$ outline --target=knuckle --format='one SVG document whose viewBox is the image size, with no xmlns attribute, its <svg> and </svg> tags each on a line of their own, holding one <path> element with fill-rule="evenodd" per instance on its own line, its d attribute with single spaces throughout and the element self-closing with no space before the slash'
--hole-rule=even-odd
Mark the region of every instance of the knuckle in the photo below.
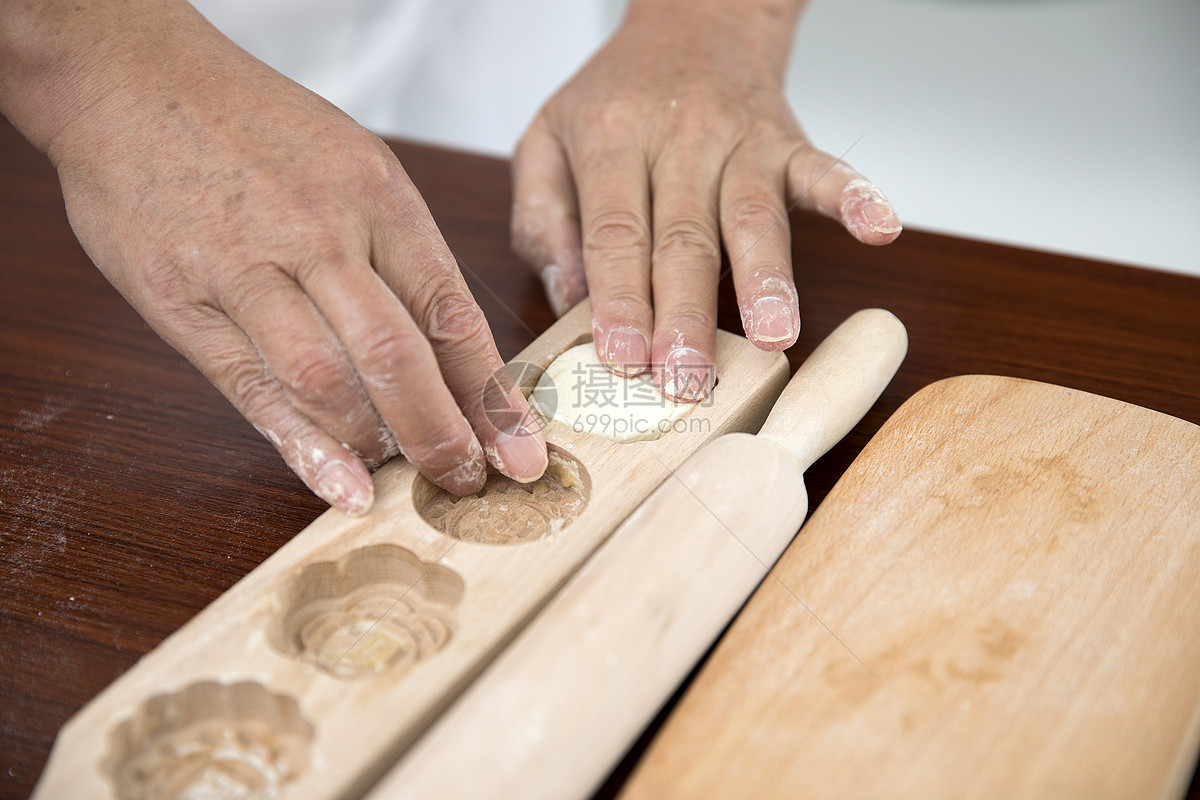
<svg viewBox="0 0 1200 800">
<path fill-rule="evenodd" d="M 636 127 L 636 123 L 640 115 L 635 107 L 630 103 L 618 100 L 612 100 L 595 107 L 580 116 L 579 120 L 586 129 L 594 132 L 601 141 L 618 141 L 628 136 L 630 130 Z"/>
<path fill-rule="evenodd" d="M 296 259 L 293 269 L 296 282 L 303 286 L 314 282 L 335 281 L 363 267 L 363 262 L 351 256 L 344 241 L 332 234 L 322 234 L 312 237 L 304 255 Z"/>
<path fill-rule="evenodd" d="M 716 106 L 698 105 L 691 108 L 688 113 L 679 116 L 669 130 L 674 146 L 684 150 L 696 152 L 703 152 L 711 150 L 715 142 L 727 145 L 737 134 L 737 130 L 728 120 L 729 113 L 726 109 Z"/>
<path fill-rule="evenodd" d="M 717 317 L 715 309 L 704 303 L 698 303 L 689 305 L 671 306 L 660 311 L 661 318 L 674 321 L 668 336 L 659 336 L 669 341 L 673 341 L 677 334 L 682 333 L 690 337 L 703 337 L 707 332 L 717 329 Z"/>
<path fill-rule="evenodd" d="M 287 366 L 284 370 L 283 380 L 293 394 L 309 403 L 332 402 L 332 397 L 348 383 L 342 365 L 335 360 L 322 355 L 310 356 Z"/>
<path fill-rule="evenodd" d="M 219 290 L 220 297 L 230 309 L 240 312 L 251 310 L 263 303 L 269 296 L 280 288 L 283 271 L 276 263 L 260 263 L 235 276 L 233 280 L 227 281 Z"/>
<path fill-rule="evenodd" d="M 352 131 L 345 131 L 341 134 L 347 157 L 360 163 L 353 165 L 349 174 L 360 175 L 364 164 L 375 177 L 362 176 L 374 184 L 377 179 L 391 187 L 396 180 L 407 180 L 407 176 L 394 152 L 378 136 L 363 128 L 356 128 Z"/>
<path fill-rule="evenodd" d="M 728 229 L 730 233 L 746 236 L 760 236 L 782 220 L 786 215 L 785 209 L 761 197 L 747 197 L 733 200 L 730 204 L 727 214 Z"/>
<path fill-rule="evenodd" d="M 485 317 L 472 298 L 457 288 L 444 288 L 436 293 L 429 301 L 425 317 L 425 329 L 431 341 L 435 344 L 459 344 L 487 337 L 489 329 Z"/>
<path fill-rule="evenodd" d="M 148 296 L 154 300 L 161 303 L 179 304 L 184 302 L 189 292 L 190 281 L 185 277 L 185 271 L 180 264 L 171 260 L 163 260 L 152 264 L 144 273 L 142 277 L 142 286 Z"/>
<path fill-rule="evenodd" d="M 794 117 L 789 110 L 781 109 L 776 105 L 777 93 L 772 89 L 768 98 L 756 98 L 762 101 L 761 105 L 769 106 L 771 110 L 764 113 L 751 114 L 740 128 L 741 132 L 740 141 L 742 147 L 764 151 L 779 149 L 788 150 L 805 141 L 803 133 Z"/>
<path fill-rule="evenodd" d="M 365 380 L 378 387 L 386 389 L 398 385 L 408 371 L 419 343 L 414 341 L 414 337 L 400 330 L 385 327 L 370 330 L 362 336 L 360 350 L 363 366 L 362 370 Z"/>
<path fill-rule="evenodd" d="M 653 284 L 656 300 L 670 291 L 680 292 L 687 298 L 686 303 L 701 302 L 710 294 L 718 277 L 720 265 L 718 262 L 708 262 L 693 258 L 683 258 L 667 262 L 657 261 L 654 268 L 655 272 Z M 660 305 L 656 302 L 656 315 L 660 310 Z"/>
<path fill-rule="evenodd" d="M 388 187 L 394 187 L 407 184 L 409 180 L 407 173 L 391 150 L 381 144 L 377 156 L 371 161 L 371 168 L 377 178 Z"/>
<path fill-rule="evenodd" d="M 278 385 L 273 375 L 260 363 L 245 358 L 229 366 L 228 383 L 231 399 L 248 419 L 256 421 L 267 416 L 275 405 L 278 398 Z"/>
<path fill-rule="evenodd" d="M 585 251 L 602 254 L 618 251 L 644 251 L 648 249 L 649 233 L 647 226 L 640 216 L 630 210 L 611 210 L 600 213 L 590 220 L 584 233 Z"/>
<path fill-rule="evenodd" d="M 720 251 L 716 235 L 710 224 L 695 217 L 682 217 L 669 222 L 655 235 L 654 250 L 655 260 L 681 258 L 698 259 L 708 262 L 719 261 Z"/>
<path fill-rule="evenodd" d="M 639 321 L 650 318 L 651 314 L 648 295 L 633 284 L 619 283 L 606 288 L 604 293 L 593 298 L 593 315 L 599 314 L 607 318 L 620 320 L 622 325 L 631 321 Z"/>
</svg>

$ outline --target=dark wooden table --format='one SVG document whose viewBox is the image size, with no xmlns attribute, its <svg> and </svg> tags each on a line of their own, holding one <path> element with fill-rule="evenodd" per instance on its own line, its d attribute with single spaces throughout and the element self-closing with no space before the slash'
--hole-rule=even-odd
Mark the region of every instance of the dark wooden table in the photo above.
<svg viewBox="0 0 1200 800">
<path fill-rule="evenodd" d="M 0 797 L 25 797 L 36 781 L 58 728 L 88 700 L 325 510 L 262 439 L 186 361 L 158 339 L 94 268 L 71 235 L 52 167 L 0 120 L 0 405 Z M 799 213 L 791 220 L 805 331 L 789 355 L 795 365 L 842 319 L 863 306 L 887 307 L 905 321 L 911 337 L 908 359 L 879 403 L 849 437 L 810 470 L 808 480 L 814 508 L 882 423 L 914 391 L 937 379 L 962 373 L 995 373 L 1052 382 L 1116 398 L 1200 423 L 1200 279 L 908 231 L 889 248 L 859 246 L 829 221 Z M 434 212 L 452 249 L 473 271 L 472 288 L 491 322 L 502 354 L 509 359 L 552 322 L 538 284 L 508 249 L 509 176 L 502 161 L 397 143 L 395 148 Z M 721 288 L 721 325 L 740 330 L 728 280 Z M 636 748 L 603 792 L 609 795 L 637 754 Z"/>
</svg>

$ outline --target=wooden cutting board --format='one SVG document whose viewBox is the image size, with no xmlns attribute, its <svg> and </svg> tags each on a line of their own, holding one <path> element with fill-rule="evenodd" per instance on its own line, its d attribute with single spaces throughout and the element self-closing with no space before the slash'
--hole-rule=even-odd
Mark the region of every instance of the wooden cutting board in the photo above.
<svg viewBox="0 0 1200 800">
<path fill-rule="evenodd" d="M 335 510 L 327 512 L 138 663 L 63 726 L 35 792 L 37 798 L 164 800 L 208 798 L 333 800 L 360 797 L 645 497 L 695 450 L 724 433 L 758 429 L 788 377 L 783 354 L 763 352 L 744 338 L 718 330 L 715 390 L 660 439 L 619 444 L 550 420 L 544 432 L 552 455 L 546 478 L 524 486 L 495 475 L 478 495 L 455 499 L 429 483 L 401 458 L 375 473 L 376 501 L 369 515 L 353 519 Z M 590 309 L 585 300 L 517 356 L 517 383 L 530 390 L 553 357 L 590 338 Z M 599 375 L 581 376 L 603 400 L 611 386 Z"/>
<path fill-rule="evenodd" d="M 883 427 L 835 487 L 749 602 L 657 737 L 625 789 L 624 798 L 709 797 L 865 798 L 1178 797 L 1186 788 L 1200 736 L 1200 427 L 1156 412 L 1062 387 L 1000 377 L 968 376 L 937 382 L 912 397 Z"/>
</svg>

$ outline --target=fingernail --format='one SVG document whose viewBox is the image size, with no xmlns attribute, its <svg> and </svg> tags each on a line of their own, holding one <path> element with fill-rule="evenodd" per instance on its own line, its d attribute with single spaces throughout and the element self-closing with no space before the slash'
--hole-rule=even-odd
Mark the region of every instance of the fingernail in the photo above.
<svg viewBox="0 0 1200 800">
<path fill-rule="evenodd" d="M 548 300 L 555 315 L 561 317 L 570 309 L 569 296 L 569 289 L 563 268 L 556 264 L 550 264 L 542 268 L 539 274 Z"/>
<path fill-rule="evenodd" d="M 329 503 L 348 514 L 355 516 L 365 514 L 371 507 L 373 500 L 373 486 L 369 479 L 365 480 L 345 463 L 340 461 L 327 461 L 316 475 L 316 492 Z"/>
<path fill-rule="evenodd" d="M 861 212 L 871 230 L 876 233 L 885 234 L 897 233 L 903 229 L 893 208 L 888 202 L 872 197 L 861 206 Z"/>
<path fill-rule="evenodd" d="M 685 346 L 677 346 L 669 351 L 663 365 L 662 393 L 669 399 L 685 402 L 695 402 L 701 400 L 709 394 L 715 384 L 715 367 L 698 349 Z"/>
<path fill-rule="evenodd" d="M 841 216 L 844 222 L 860 239 L 871 238 L 880 235 L 889 236 L 901 231 L 902 227 L 894 209 L 881 190 L 873 183 L 863 178 L 859 178 L 849 182 L 845 187 L 841 209 Z"/>
<path fill-rule="evenodd" d="M 494 452 L 497 468 L 504 474 L 521 483 L 531 482 L 541 477 L 548 464 L 548 455 L 545 447 L 536 435 L 523 426 L 517 426 L 500 433 L 495 440 Z"/>
<path fill-rule="evenodd" d="M 782 342 L 786 348 L 795 343 L 799 330 L 799 316 L 794 304 L 781 297 L 768 295 L 759 298 L 752 305 L 744 322 L 749 334 L 756 342 L 769 345 L 776 345 Z"/>
<path fill-rule="evenodd" d="M 641 374 L 646 370 L 649 357 L 649 343 L 646 335 L 632 326 L 620 325 L 613 328 L 608 332 L 601 356 L 606 365 L 614 372 L 625 377 L 631 377 Z"/>
</svg>

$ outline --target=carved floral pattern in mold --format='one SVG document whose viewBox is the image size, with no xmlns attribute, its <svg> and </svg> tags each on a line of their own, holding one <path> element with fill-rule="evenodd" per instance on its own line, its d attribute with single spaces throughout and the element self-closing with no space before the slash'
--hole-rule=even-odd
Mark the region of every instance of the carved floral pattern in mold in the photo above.
<svg viewBox="0 0 1200 800">
<path fill-rule="evenodd" d="M 272 693 L 258 683 L 246 682 L 227 685 L 210 681 L 192 684 L 178 693 L 152 697 L 129 719 L 117 725 L 110 734 L 110 749 L 101 769 L 112 781 L 116 797 L 123 800 L 275 800 L 282 796 L 285 785 L 308 767 L 308 751 L 315 731 L 302 717 L 295 699 Z"/>
<path fill-rule="evenodd" d="M 590 490 L 590 480 L 583 466 L 573 457 L 552 445 L 549 449 L 549 464 L 543 477 L 531 483 L 521 484 L 497 473 L 490 473 L 482 490 L 468 497 L 457 497 L 423 480 L 415 485 L 414 506 L 428 523 L 448 536 L 473 543 L 488 544 L 520 544 L 552 537 L 578 517 L 586 507 Z"/>
<path fill-rule="evenodd" d="M 290 588 L 283 617 L 283 637 L 287 654 L 304 659 L 339 678 L 356 678 L 410 666 L 445 647 L 454 632 L 454 611 L 464 592 L 463 580 L 452 570 L 442 564 L 427 564 L 407 549 L 392 545 L 378 545 L 357 549 L 336 562 L 321 562 L 304 567 Z"/>
</svg>

